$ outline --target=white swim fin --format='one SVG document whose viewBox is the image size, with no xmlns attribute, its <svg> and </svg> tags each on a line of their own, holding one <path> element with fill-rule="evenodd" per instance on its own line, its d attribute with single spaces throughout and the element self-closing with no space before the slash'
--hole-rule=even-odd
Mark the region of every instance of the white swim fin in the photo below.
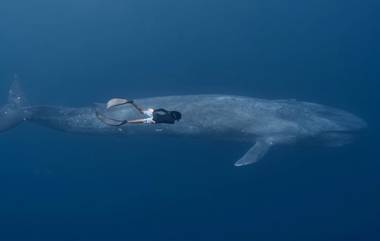
<svg viewBox="0 0 380 241">
<path fill-rule="evenodd" d="M 130 101 L 126 99 L 122 98 L 114 98 L 110 100 L 109 100 L 106 105 L 106 108 L 109 109 L 113 107 L 123 105 L 129 103 L 130 103 Z"/>
</svg>

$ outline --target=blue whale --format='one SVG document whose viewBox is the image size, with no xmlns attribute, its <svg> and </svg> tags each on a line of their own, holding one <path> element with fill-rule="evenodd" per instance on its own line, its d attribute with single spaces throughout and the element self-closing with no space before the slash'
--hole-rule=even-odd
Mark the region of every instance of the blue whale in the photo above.
<svg viewBox="0 0 380 241">
<path fill-rule="evenodd" d="M 228 95 L 196 95 L 172 96 L 147 98 L 134 101 L 144 108 L 162 108 L 181 111 L 183 117 L 181 121 L 175 124 L 134 125 L 128 124 L 117 127 L 108 125 L 99 119 L 96 113 L 99 112 L 111 118 L 122 120 L 141 118 L 140 114 L 130 105 L 119 106 L 109 110 L 105 108 L 105 104 L 96 104 L 90 107 L 75 108 L 51 106 L 32 106 L 28 104 L 16 80 L 9 91 L 8 103 L 0 109 L 0 132 L 8 130 L 25 121 L 33 122 L 51 128 L 65 132 L 91 134 L 126 135 L 124 136 L 141 135 L 150 136 L 154 135 L 220 139 L 251 143 L 252 147 L 236 162 L 234 166 L 243 166 L 257 162 L 275 145 L 292 144 L 307 140 L 316 140 L 328 146 L 340 146 L 351 142 L 353 134 L 367 127 L 366 122 L 354 115 L 345 111 L 323 105 L 293 100 L 267 100 L 248 97 Z"/>
</svg>

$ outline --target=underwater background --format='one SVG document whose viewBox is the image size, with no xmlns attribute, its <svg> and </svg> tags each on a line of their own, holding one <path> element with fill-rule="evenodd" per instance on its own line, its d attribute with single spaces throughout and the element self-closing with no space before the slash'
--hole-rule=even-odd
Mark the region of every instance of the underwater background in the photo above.
<svg viewBox="0 0 380 241">
<path fill-rule="evenodd" d="M 0 241 L 131 240 L 135 241 L 184 240 L 194 241 L 247 240 L 380 240 L 379 112 L 380 62 L 380 2 L 376 0 L 357 1 L 353 0 L 118 0 L 1 0 L 0 5 L 0 101 L 5 104 L 8 89 L 14 74 L 18 75 L 31 103 L 70 106 L 89 106 L 96 102 L 103 102 L 114 96 L 133 98 L 167 95 L 221 93 L 273 99 L 293 98 L 328 105 L 349 111 L 365 119 L 369 126 L 352 144 L 339 148 L 327 148 L 315 146 L 290 146 L 278 147 L 257 164 L 238 169 L 232 165 L 249 146 L 231 142 L 166 138 L 86 136 L 61 133 L 28 123 L 0 135 Z"/>
</svg>

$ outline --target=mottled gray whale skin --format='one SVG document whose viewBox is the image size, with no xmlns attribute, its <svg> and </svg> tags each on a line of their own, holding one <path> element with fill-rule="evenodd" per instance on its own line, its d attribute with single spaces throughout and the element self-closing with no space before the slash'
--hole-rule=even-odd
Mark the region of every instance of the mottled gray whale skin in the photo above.
<svg viewBox="0 0 380 241">
<path fill-rule="evenodd" d="M 341 110 L 317 104 L 292 100 L 267 100 L 240 96 L 224 95 L 194 95 L 158 97 L 134 100 L 137 104 L 144 108 L 164 108 L 170 110 L 179 110 L 183 116 L 181 121 L 173 125 L 168 124 L 142 125 L 128 124 L 119 127 L 109 126 L 97 118 L 96 110 L 106 116 L 120 120 L 141 118 L 140 114 L 130 105 L 119 106 L 111 110 L 106 110 L 105 104 L 96 104 L 90 107 L 75 108 L 48 106 L 28 106 L 19 88 L 14 84 L 10 91 L 8 103 L 1 109 L 0 118 L 0 131 L 5 131 L 24 121 L 28 121 L 61 131 L 73 133 L 121 135 L 129 136 L 138 135 L 157 135 L 222 139 L 252 143 L 252 148 L 234 165 L 242 166 L 254 163 L 261 159 L 273 145 L 296 143 L 308 139 L 322 140 L 327 146 L 338 146 L 348 143 L 351 139 L 351 133 L 361 130 L 367 126 L 363 120 L 348 112 Z"/>
</svg>

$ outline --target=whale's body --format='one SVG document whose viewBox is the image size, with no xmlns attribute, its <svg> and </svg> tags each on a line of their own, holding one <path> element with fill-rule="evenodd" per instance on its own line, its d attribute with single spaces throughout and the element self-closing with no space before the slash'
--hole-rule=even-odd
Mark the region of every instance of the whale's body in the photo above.
<svg viewBox="0 0 380 241">
<path fill-rule="evenodd" d="M 107 125 L 96 116 L 97 111 L 113 119 L 129 120 L 143 117 L 130 105 L 120 106 L 107 111 L 104 104 L 97 104 L 91 107 L 77 108 L 46 106 L 25 106 L 22 94 L 15 84 L 10 92 L 9 103 L 0 111 L 0 131 L 9 129 L 23 121 L 29 121 L 58 130 L 74 133 L 124 135 L 128 136 L 139 135 L 166 135 L 221 139 L 253 143 L 252 148 L 234 165 L 239 166 L 254 163 L 264 156 L 272 145 L 294 143 L 302 140 L 311 139 L 323 140 L 327 145 L 336 146 L 346 144 L 350 138 L 352 132 L 358 131 L 366 127 L 366 122 L 352 114 L 345 111 L 317 104 L 292 100 L 269 100 L 238 96 L 224 95 L 194 95 L 158 97 L 134 100 L 137 104 L 144 108 L 161 108 L 180 111 L 183 117 L 181 121 L 174 124 L 144 124 L 140 125 L 128 124 L 118 127 Z"/>
</svg>

